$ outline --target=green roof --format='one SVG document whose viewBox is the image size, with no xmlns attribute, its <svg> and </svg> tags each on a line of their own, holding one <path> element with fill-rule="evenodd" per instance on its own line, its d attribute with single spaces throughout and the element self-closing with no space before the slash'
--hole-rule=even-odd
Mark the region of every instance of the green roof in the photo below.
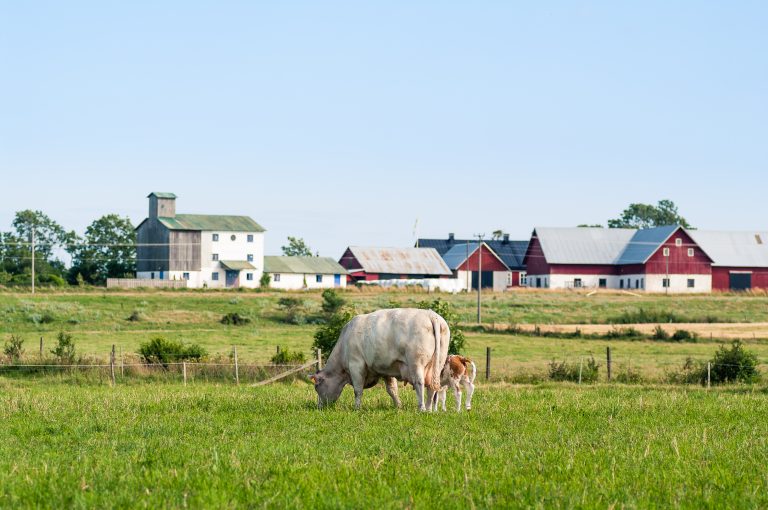
<svg viewBox="0 0 768 510">
<path fill-rule="evenodd" d="M 172 193 L 162 192 L 153 192 L 147 197 L 153 196 L 164 199 L 176 199 L 177 197 L 176 195 Z"/>
<path fill-rule="evenodd" d="M 333 259 L 329 257 L 311 257 L 289 256 L 264 256 L 264 271 L 268 273 L 284 273 L 313 274 L 347 274 L 347 271 Z"/>
<path fill-rule="evenodd" d="M 226 269 L 239 271 L 242 270 L 253 270 L 257 269 L 250 263 L 246 261 L 235 261 L 223 260 L 219 263 Z"/>
<path fill-rule="evenodd" d="M 163 225 L 172 230 L 224 231 L 247 232 L 264 232 L 265 229 L 248 216 L 212 215 L 182 214 L 178 214 L 174 217 L 159 217 L 158 219 Z"/>
</svg>

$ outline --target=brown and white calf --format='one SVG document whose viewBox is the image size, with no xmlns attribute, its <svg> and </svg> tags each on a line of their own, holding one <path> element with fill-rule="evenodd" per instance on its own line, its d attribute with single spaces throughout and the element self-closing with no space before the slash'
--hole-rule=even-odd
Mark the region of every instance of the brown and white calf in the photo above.
<svg viewBox="0 0 768 510">
<path fill-rule="evenodd" d="M 475 364 L 468 358 L 458 355 L 449 355 L 443 368 L 440 375 L 440 380 L 441 388 L 438 392 L 428 391 L 428 400 L 431 410 L 437 411 L 438 407 L 438 401 L 442 402 L 442 409 L 446 412 L 446 403 L 447 389 L 452 388 L 456 400 L 457 412 L 461 411 L 462 392 L 461 385 L 466 389 L 466 402 L 465 406 L 467 410 L 471 410 L 471 402 L 474 391 L 474 382 L 477 372 Z M 470 364 L 472 368 L 471 375 L 469 368 Z"/>
</svg>

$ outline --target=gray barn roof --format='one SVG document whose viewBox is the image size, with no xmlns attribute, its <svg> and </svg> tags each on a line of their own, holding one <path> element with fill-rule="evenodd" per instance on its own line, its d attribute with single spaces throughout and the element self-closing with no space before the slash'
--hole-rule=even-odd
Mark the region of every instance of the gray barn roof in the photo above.
<svg viewBox="0 0 768 510">
<path fill-rule="evenodd" d="M 696 243 L 713 261 L 713 266 L 752 267 L 768 267 L 768 232 L 762 231 L 758 232 L 752 231 L 708 231 L 692 230 L 687 232 Z"/>
<path fill-rule="evenodd" d="M 637 230 L 634 234 L 616 263 L 619 264 L 643 264 L 657 251 L 659 247 L 671 237 L 680 227 L 676 225 L 669 225 L 649 229 Z"/>
<path fill-rule="evenodd" d="M 628 244 L 637 231 L 633 229 L 583 228 L 553 228 L 537 227 L 534 231 L 538 238 L 547 261 L 551 264 L 586 264 L 607 265 L 616 264 Z"/>
<path fill-rule="evenodd" d="M 452 273 L 439 254 L 434 248 L 387 248 L 350 246 L 349 249 L 364 271 L 368 273 L 400 274 L 405 275 L 431 275 L 435 276 L 452 275 Z M 348 269 L 352 273 L 356 269 Z"/>
<path fill-rule="evenodd" d="M 491 240 L 484 240 L 485 244 L 497 255 L 508 268 L 513 269 L 524 269 L 524 259 L 528 246 L 529 240 Z M 435 248 L 441 256 L 445 257 L 446 253 L 458 246 L 463 246 L 466 254 L 466 244 L 478 243 L 476 241 L 464 239 L 451 238 L 445 239 L 418 238 L 418 246 L 426 248 L 428 247 Z"/>
</svg>

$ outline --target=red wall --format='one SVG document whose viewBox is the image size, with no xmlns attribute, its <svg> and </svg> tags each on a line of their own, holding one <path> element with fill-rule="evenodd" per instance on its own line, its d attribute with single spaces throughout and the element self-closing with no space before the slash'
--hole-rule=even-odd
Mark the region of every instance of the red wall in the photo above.
<svg viewBox="0 0 768 510">
<path fill-rule="evenodd" d="M 752 271 L 752 289 L 768 289 L 768 267 L 757 268 L 724 267 L 712 267 L 712 289 L 720 291 L 730 291 L 730 271 L 741 272 Z"/>
<path fill-rule="evenodd" d="M 468 271 L 479 271 L 479 254 L 482 249 L 482 271 L 508 271 L 508 269 L 504 263 L 500 260 L 486 246 L 482 246 L 481 250 L 477 250 L 470 255 L 469 259 L 464 262 L 459 268 L 459 270 Z"/>
<path fill-rule="evenodd" d="M 550 266 L 546 260 L 539 241 L 537 237 L 532 237 L 527 250 L 524 260 L 524 264 L 527 270 L 527 274 L 532 275 L 541 275 L 550 273 Z"/>
<path fill-rule="evenodd" d="M 711 261 L 694 241 L 683 231 L 679 229 L 664 245 L 660 246 L 656 252 L 649 258 L 646 264 L 646 274 L 667 274 L 667 258 L 669 262 L 668 268 L 669 274 L 712 274 Z M 669 248 L 670 252 L 670 257 L 663 257 L 663 247 Z M 694 248 L 694 257 L 688 257 L 687 252 L 689 248 Z M 674 244 L 677 238 L 682 238 L 682 245 L 678 247 Z"/>
</svg>

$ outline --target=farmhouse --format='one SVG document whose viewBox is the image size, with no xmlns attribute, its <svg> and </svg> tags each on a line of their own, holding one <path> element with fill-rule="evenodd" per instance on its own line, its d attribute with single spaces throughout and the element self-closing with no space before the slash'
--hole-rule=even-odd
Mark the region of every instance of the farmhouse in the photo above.
<svg viewBox="0 0 768 510">
<path fill-rule="evenodd" d="M 483 243 L 500 259 L 506 267 L 506 287 L 526 286 L 526 269 L 523 261 L 529 241 L 510 240 L 508 234 L 504 234 L 501 240 L 488 240 Z M 418 239 L 417 246 L 435 248 L 445 261 L 446 253 L 454 249 L 459 251 L 462 245 L 466 255 L 468 246 L 476 241 L 465 239 L 456 239 L 454 233 L 449 233 L 447 239 Z M 477 288 L 477 269 L 476 265 L 468 269 L 472 274 L 472 288 Z M 482 279 L 484 287 L 489 286 L 490 276 L 484 275 Z M 487 259 L 483 253 L 483 270 L 492 271 L 485 263 Z M 494 282 L 493 288 L 501 287 Z"/>
<path fill-rule="evenodd" d="M 270 287 L 281 289 L 302 289 L 346 287 L 347 271 L 333 259 L 328 257 L 273 256 L 264 256 L 264 272 L 270 276 Z"/>
<path fill-rule="evenodd" d="M 264 228 L 247 216 L 176 214 L 176 198 L 175 194 L 154 192 L 149 195 L 149 216 L 136 227 L 137 239 L 137 279 L 186 280 L 189 287 L 235 288 L 240 287 L 257 287 L 263 271 L 264 245 Z"/>
<path fill-rule="evenodd" d="M 675 225 L 640 230 L 628 229 L 578 228 L 535 228 L 525 258 L 529 286 L 551 288 L 578 288 L 583 287 L 645 290 L 651 292 L 709 292 L 712 288 L 712 258 L 691 236 L 689 232 L 680 226 Z"/>
<path fill-rule="evenodd" d="M 350 246 L 346 249 L 338 263 L 349 272 L 348 278 L 349 282 L 368 281 L 420 279 L 451 278 L 452 272 L 434 248 L 390 248 Z"/>
</svg>

